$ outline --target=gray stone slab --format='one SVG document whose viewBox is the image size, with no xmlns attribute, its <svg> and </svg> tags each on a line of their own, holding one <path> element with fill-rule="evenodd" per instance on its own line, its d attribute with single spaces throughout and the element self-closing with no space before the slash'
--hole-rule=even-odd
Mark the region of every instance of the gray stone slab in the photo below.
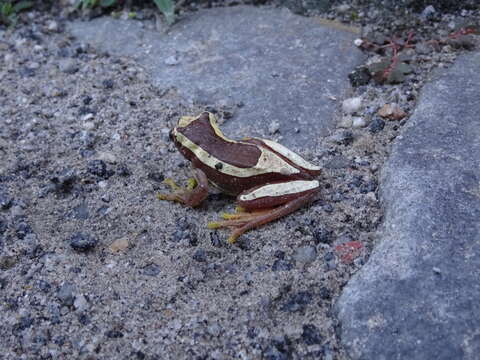
<svg viewBox="0 0 480 360">
<path fill-rule="evenodd" d="M 462 56 L 454 66 L 437 74 L 437 78 L 424 88 L 419 104 L 402 138 L 397 141 L 382 176 L 383 202 L 386 210 L 383 234 L 369 261 L 352 279 L 346 287 L 338 303 L 339 316 L 342 324 L 342 340 L 353 359 L 478 359 L 480 355 L 480 312 L 477 305 L 480 294 L 480 94 L 480 53 Z"/>
<path fill-rule="evenodd" d="M 175 87 L 186 100 L 196 103 L 217 106 L 231 106 L 235 109 L 234 118 L 225 125 L 226 133 L 233 136 L 256 135 L 268 135 L 271 124 L 277 122 L 285 145 L 313 144 L 317 137 L 327 134 L 334 124 L 333 116 L 335 105 L 330 96 L 340 97 L 349 86 L 347 75 L 364 57 L 353 44 L 355 33 L 324 25 L 315 19 L 298 16 L 285 9 L 239 6 L 199 11 L 181 20 L 168 33 L 148 30 L 141 22 L 102 18 L 87 22 L 78 22 L 70 26 L 70 31 L 80 39 L 114 54 L 134 57 L 148 69 L 156 86 L 163 88 Z"/>
</svg>

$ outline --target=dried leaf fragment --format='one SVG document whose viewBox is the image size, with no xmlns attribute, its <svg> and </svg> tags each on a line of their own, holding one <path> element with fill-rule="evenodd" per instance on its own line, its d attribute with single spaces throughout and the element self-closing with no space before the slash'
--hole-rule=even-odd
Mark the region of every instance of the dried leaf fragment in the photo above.
<svg viewBox="0 0 480 360">
<path fill-rule="evenodd" d="M 406 116 L 407 114 L 396 104 L 385 104 L 379 109 L 378 114 L 380 117 L 385 118 L 391 120 L 400 120 Z"/>
</svg>

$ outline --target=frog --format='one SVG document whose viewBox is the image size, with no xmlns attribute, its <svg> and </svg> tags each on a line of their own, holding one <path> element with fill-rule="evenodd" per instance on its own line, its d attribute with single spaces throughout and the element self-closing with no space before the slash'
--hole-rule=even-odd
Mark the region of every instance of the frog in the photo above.
<svg viewBox="0 0 480 360">
<path fill-rule="evenodd" d="M 175 127 L 171 130 L 169 136 L 179 151 L 192 165 L 194 174 L 185 187 L 179 187 L 171 177 L 163 181 L 172 188 L 172 193 L 161 193 L 157 195 L 158 199 L 178 202 L 193 208 L 198 206 L 208 197 L 210 185 L 228 195 L 236 197 L 237 208 L 234 213 L 222 213 L 223 220 L 209 222 L 207 226 L 211 229 L 230 228 L 232 232 L 227 240 L 232 245 L 244 233 L 292 213 L 316 199 L 320 191 L 320 182 L 315 179 L 321 172 L 321 168 L 279 143 L 268 139 L 249 137 L 238 140 L 229 139 L 223 134 L 213 113 L 205 111 L 197 116 L 182 116 Z"/>
</svg>

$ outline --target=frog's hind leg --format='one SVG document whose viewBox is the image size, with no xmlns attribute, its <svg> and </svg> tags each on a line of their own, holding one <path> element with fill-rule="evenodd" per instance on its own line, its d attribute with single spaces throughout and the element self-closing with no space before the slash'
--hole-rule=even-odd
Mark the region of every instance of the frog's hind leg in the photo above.
<svg viewBox="0 0 480 360">
<path fill-rule="evenodd" d="M 317 193 L 313 192 L 310 192 L 277 207 L 272 209 L 233 214 L 229 214 L 227 215 L 234 216 L 227 220 L 216 222 L 212 222 L 208 224 L 208 228 L 219 228 L 228 227 L 233 230 L 228 240 L 229 243 L 233 243 L 244 233 L 250 230 L 287 215 L 297 210 L 314 199 Z"/>
<path fill-rule="evenodd" d="M 174 201 L 182 203 L 188 206 L 193 207 L 198 206 L 208 195 L 208 180 L 204 172 L 199 169 L 195 169 L 194 174 L 194 178 L 189 179 L 186 187 L 182 188 L 175 183 L 174 180 L 169 178 L 163 181 L 172 188 L 172 193 L 168 194 L 158 194 L 157 197 L 159 200 L 163 200 Z"/>
</svg>

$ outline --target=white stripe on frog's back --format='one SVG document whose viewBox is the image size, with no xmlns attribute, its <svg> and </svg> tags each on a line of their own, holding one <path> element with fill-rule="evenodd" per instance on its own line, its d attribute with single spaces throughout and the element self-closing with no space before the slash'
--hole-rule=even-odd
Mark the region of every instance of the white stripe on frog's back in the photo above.
<svg viewBox="0 0 480 360">
<path fill-rule="evenodd" d="M 314 189 L 319 187 L 319 181 L 315 180 L 308 181 L 306 180 L 297 180 L 295 181 L 291 181 L 280 183 L 272 184 L 268 184 L 250 192 L 239 196 L 239 200 L 244 201 L 249 201 L 268 196 L 275 197 L 299 193 Z"/>
<path fill-rule="evenodd" d="M 263 142 L 272 149 L 293 162 L 295 164 L 305 169 L 310 170 L 321 170 L 321 168 L 309 162 L 299 155 L 282 145 L 274 141 L 269 140 L 265 139 L 257 139 Z"/>
<path fill-rule="evenodd" d="M 248 168 L 240 168 L 220 160 L 209 153 L 180 133 L 174 128 L 174 135 L 179 143 L 193 152 L 196 157 L 203 163 L 219 172 L 233 176 L 243 178 L 270 173 L 279 173 L 285 175 L 291 175 L 299 173 L 300 171 L 272 152 L 260 147 L 261 153 L 256 165 Z M 252 144 L 247 145 L 252 146 Z"/>
</svg>

